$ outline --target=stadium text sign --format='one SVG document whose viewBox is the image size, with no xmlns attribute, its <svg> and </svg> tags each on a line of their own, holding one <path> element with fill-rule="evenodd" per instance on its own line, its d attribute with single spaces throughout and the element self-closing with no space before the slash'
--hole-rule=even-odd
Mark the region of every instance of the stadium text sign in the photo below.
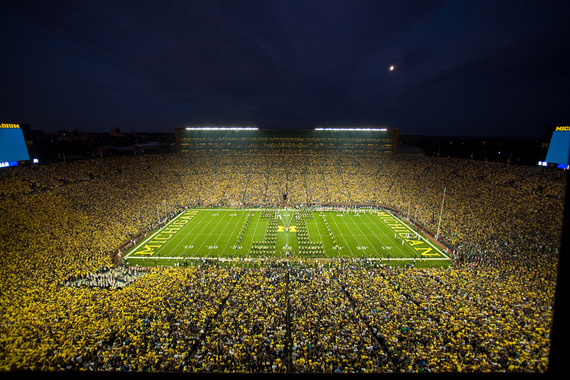
<svg viewBox="0 0 570 380">
<path fill-rule="evenodd" d="M 19 124 L 18 124 L 0 123 L 0 128 L 11 129 L 18 129 L 20 128 Z"/>
<path fill-rule="evenodd" d="M 570 131 L 570 126 L 557 126 L 555 130 L 556 131 Z"/>
</svg>

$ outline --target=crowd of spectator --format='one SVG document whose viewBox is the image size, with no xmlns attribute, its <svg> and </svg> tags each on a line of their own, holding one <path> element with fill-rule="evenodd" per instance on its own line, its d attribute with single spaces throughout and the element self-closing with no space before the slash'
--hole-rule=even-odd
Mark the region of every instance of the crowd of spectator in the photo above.
<svg viewBox="0 0 570 380">
<path fill-rule="evenodd" d="M 47 165 L 7 168 L 0 171 L 0 282 L 0 369 L 231 372 L 444 372 L 512 371 L 543 372 L 548 367 L 549 338 L 567 173 L 552 169 L 429 157 L 335 154 L 307 151 L 300 157 L 284 149 L 268 152 L 113 157 Z M 391 207 L 435 232 L 442 211 L 440 237 L 462 252 L 457 268 L 423 269 L 363 265 L 359 260 L 334 260 L 325 264 L 314 259 L 272 260 L 264 269 L 222 266 L 131 268 L 117 267 L 111 258 L 117 248 L 184 208 L 212 204 L 240 205 L 283 204 L 283 194 L 288 194 L 288 202 L 304 204 L 335 202 L 373 202 Z"/>
</svg>

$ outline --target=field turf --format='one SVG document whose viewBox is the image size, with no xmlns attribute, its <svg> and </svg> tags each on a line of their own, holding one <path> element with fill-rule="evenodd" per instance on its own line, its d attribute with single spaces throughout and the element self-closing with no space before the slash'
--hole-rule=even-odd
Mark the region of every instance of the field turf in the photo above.
<svg viewBox="0 0 570 380">
<path fill-rule="evenodd" d="M 347 257 L 381 261 L 385 264 L 399 265 L 416 261 L 417 266 L 447 266 L 450 260 L 443 252 L 410 226 L 386 211 L 369 210 L 331 211 L 318 211 L 283 209 L 221 209 L 191 209 L 181 213 L 163 227 L 147 237 L 123 256 L 130 265 L 170 265 L 215 259 L 219 262 L 235 263 L 256 262 L 263 258 L 306 258 L 327 259 Z"/>
</svg>

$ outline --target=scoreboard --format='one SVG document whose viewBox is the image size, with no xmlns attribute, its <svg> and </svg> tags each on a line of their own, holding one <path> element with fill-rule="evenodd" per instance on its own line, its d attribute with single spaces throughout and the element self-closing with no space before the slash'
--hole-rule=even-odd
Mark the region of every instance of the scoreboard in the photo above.
<svg viewBox="0 0 570 380">
<path fill-rule="evenodd" d="M 17 166 L 19 161 L 29 161 L 30 159 L 23 132 L 19 124 L 0 123 L 0 167 Z"/>
</svg>

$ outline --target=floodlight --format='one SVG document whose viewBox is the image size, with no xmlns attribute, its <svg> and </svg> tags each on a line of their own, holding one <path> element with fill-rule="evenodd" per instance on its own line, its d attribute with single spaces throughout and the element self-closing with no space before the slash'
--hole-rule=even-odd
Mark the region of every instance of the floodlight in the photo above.
<svg viewBox="0 0 570 380">
<path fill-rule="evenodd" d="M 258 128 L 256 127 L 187 127 L 186 130 L 237 130 L 258 130 Z"/>
<path fill-rule="evenodd" d="M 319 130 L 338 131 L 387 131 L 387 128 L 315 128 L 315 130 Z"/>
</svg>

